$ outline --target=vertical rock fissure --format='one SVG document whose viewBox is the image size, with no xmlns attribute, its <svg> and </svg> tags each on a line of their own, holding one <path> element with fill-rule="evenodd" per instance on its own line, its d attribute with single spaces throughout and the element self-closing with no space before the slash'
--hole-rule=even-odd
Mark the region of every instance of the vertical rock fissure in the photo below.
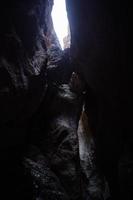
<svg viewBox="0 0 133 200">
<path fill-rule="evenodd" d="M 73 0 L 66 0 L 70 28 L 67 27 L 68 34 L 64 39 L 64 49 L 62 49 L 53 25 L 51 14 L 53 6 L 53 0 L 16 0 L 12 1 L 8 0 L 1 0 L 0 5 L 0 120 L 0 132 L 1 136 L 0 145 L 0 153 L 1 163 L 0 167 L 2 188 L 1 186 L 1 195 L 4 199 L 25 200 L 81 200 L 96 199 L 100 200 L 115 199 L 129 199 L 132 192 L 132 159 L 130 151 L 132 148 L 131 131 L 127 131 L 127 125 L 123 116 L 128 116 L 127 111 L 128 97 L 127 86 L 126 67 L 127 63 L 126 58 L 127 20 L 126 3 L 118 0 L 113 0 L 109 2 L 93 0 L 76 0 L 76 4 Z M 60 9 L 57 14 L 62 13 Z M 58 2 L 63 2 L 63 0 L 58 0 Z"/>
</svg>

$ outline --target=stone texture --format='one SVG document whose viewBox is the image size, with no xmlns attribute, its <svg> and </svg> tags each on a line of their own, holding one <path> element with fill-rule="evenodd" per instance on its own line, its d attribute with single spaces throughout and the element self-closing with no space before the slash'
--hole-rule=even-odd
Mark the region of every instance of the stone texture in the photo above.
<svg viewBox="0 0 133 200">
<path fill-rule="evenodd" d="M 89 120 L 83 106 L 83 110 L 80 119 L 78 129 L 79 149 L 80 158 L 81 174 L 81 178 L 83 198 L 84 200 L 91 199 L 99 199 L 97 200 L 103 199 L 105 200 L 109 198 L 110 197 L 110 193 L 109 189 L 108 184 L 104 176 L 99 172 L 96 161 L 96 148 L 94 140 L 92 136 L 92 132 L 90 127 L 88 123 L 88 119 Z"/>
<path fill-rule="evenodd" d="M 25 175 L 25 171 L 22 163 L 29 139 L 29 133 L 27 132 L 27 128 L 30 118 L 37 110 L 41 102 L 45 95 L 47 85 L 46 80 L 47 52 L 47 44 L 45 35 L 47 35 L 48 30 L 47 25 L 47 21 L 49 21 L 50 15 L 46 14 L 46 7 L 49 14 L 52 7 L 52 1 L 48 2 L 44 0 L 39 0 L 27 1 L 23 0 L 3 1 L 0 2 L 0 67 L 0 135 L 1 133 L 0 147 L 1 167 L 0 165 L 2 187 L 1 188 L 1 198 L 7 199 L 11 198 L 16 199 L 32 199 L 32 184 L 30 181 L 29 176 Z"/>
<path fill-rule="evenodd" d="M 37 185 L 38 191 L 36 195 L 36 199 L 45 199 L 52 200 L 57 199 L 66 200 L 64 199 L 78 200 L 82 199 L 80 166 L 79 155 L 78 139 L 77 130 L 79 117 L 82 107 L 82 102 L 83 96 L 72 92 L 68 84 L 58 85 L 53 84 L 47 91 L 48 93 L 46 94 L 47 102 L 43 107 L 47 110 L 47 115 L 43 114 L 43 120 L 41 125 L 32 126 L 32 136 L 34 133 L 34 139 L 32 142 L 40 151 L 41 152 L 35 151 L 35 157 L 33 149 L 29 149 L 29 154 L 26 159 L 26 165 L 28 165 L 29 170 L 33 177 L 33 182 Z M 53 101 L 48 101 L 52 99 L 51 98 L 51 94 L 53 94 Z M 38 126 L 40 130 L 38 132 Z M 37 159 L 34 158 L 37 157 Z"/>
<path fill-rule="evenodd" d="M 46 34 L 46 30 L 42 29 L 46 26 L 45 19 L 45 14 L 44 16 L 46 6 L 44 1 L 36 1 L 32 2 L 20 1 L 13 1 L 12 3 L 8 1 L 3 1 L 1 4 L 1 22 L 0 53 L 0 78 L 1 112 L 1 121 L 5 122 L 13 119 L 24 118 L 30 115 L 37 107 L 40 102 L 40 100 L 44 94 L 45 88 L 45 80 L 46 58 L 47 58 L 46 51 L 46 47 L 43 35 Z"/>
<path fill-rule="evenodd" d="M 86 101 L 86 111 L 89 117 L 89 121 L 93 130 L 93 134 L 95 139 L 98 163 L 100 171 L 105 174 L 108 180 L 111 189 L 112 199 L 121 199 L 118 195 L 120 186 L 118 182 L 118 163 L 125 145 L 133 146 L 128 141 L 132 141 L 132 137 L 129 130 L 128 131 L 130 125 L 129 110 L 130 95 L 127 91 L 127 89 L 130 84 L 128 77 L 129 73 L 127 63 L 127 55 L 128 21 L 128 3 L 124 1 L 110 1 L 110 2 L 94 0 L 95 1 L 87 0 L 83 1 L 79 0 L 75 1 L 67 0 L 67 7 L 71 33 L 71 40 L 72 42 L 70 50 L 73 63 L 75 67 L 85 81 L 87 90 Z M 128 185 L 125 190 L 128 195 Z M 127 162 L 132 163 L 131 157 Z"/>
<path fill-rule="evenodd" d="M 51 83 L 53 82 L 59 84 L 68 83 L 70 79 L 72 73 L 74 69 L 72 65 L 71 64 L 70 54 L 70 50 L 69 48 L 62 51 L 58 46 L 52 45 L 51 46 L 48 50 L 48 55 L 47 72 L 47 78 L 50 84 Z"/>
</svg>

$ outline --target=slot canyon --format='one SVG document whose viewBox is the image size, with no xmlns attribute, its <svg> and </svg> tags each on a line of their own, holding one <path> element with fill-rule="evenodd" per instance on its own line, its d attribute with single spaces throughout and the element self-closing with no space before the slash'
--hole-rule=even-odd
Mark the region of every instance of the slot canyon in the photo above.
<svg viewBox="0 0 133 200">
<path fill-rule="evenodd" d="M 129 129 L 132 124 L 129 112 L 131 99 L 129 90 L 129 73 L 127 57 L 128 23 L 128 1 L 118 0 L 107 1 L 103 0 L 66 0 L 66 6 L 70 29 L 71 43 L 62 51 L 56 34 L 54 28 L 51 13 L 53 6 L 53 0 L 0 0 L 0 137 L 0 178 L 1 184 L 0 191 L 0 198 L 4 200 L 10 199 L 19 200 L 133 200 L 133 158 L 131 153 L 133 149 L 132 131 Z"/>
</svg>

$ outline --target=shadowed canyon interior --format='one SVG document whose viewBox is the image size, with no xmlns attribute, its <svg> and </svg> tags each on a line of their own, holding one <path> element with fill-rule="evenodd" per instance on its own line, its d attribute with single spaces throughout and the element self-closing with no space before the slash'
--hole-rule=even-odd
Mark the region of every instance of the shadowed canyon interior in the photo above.
<svg viewBox="0 0 133 200">
<path fill-rule="evenodd" d="M 133 151 L 132 130 L 129 131 L 131 120 L 129 114 L 131 99 L 128 91 L 129 81 L 129 69 L 127 63 L 128 12 L 128 2 L 116 0 L 109 1 L 101 0 L 66 0 L 66 7 L 70 28 L 68 36 L 64 40 L 66 49 L 62 50 L 54 29 L 51 14 L 53 4 L 53 0 L 1 0 L 0 5 L 0 137 L 0 161 L 1 198 L 5 200 L 9 199 L 20 200 L 126 200 L 133 199 L 133 160 L 131 152 Z"/>
</svg>

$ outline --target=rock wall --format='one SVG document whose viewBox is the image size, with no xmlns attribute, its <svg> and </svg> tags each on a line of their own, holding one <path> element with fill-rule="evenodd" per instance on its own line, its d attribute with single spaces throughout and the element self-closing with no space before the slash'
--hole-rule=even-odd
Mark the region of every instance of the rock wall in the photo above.
<svg viewBox="0 0 133 200">
<path fill-rule="evenodd" d="M 53 27 L 51 16 L 51 11 L 53 3 L 53 0 L 48 1 L 44 0 L 28 0 L 30 1 L 23 0 L 15 1 L 1 1 L 0 6 L 0 22 L 1 26 L 0 35 L 0 132 L 1 136 L 0 147 L 1 167 L 0 165 L 2 188 L 1 195 L 6 199 L 10 198 L 26 200 L 40 198 L 55 199 L 54 193 L 55 191 L 58 198 L 58 192 L 62 191 L 65 196 L 64 190 L 59 182 L 58 178 L 51 170 L 47 168 L 45 161 L 48 162 L 47 157 L 45 160 L 45 150 L 48 152 L 53 151 L 58 149 L 58 145 L 62 145 L 61 151 L 62 155 L 62 159 L 65 159 L 70 143 L 71 152 L 66 161 L 60 160 L 55 154 L 54 166 L 58 167 L 56 159 L 60 162 L 59 166 L 65 162 L 66 170 L 70 171 L 71 175 L 71 167 L 69 170 L 69 162 L 75 169 L 73 173 L 74 181 L 77 180 L 76 170 L 77 165 L 76 165 L 74 156 L 78 157 L 78 142 L 76 139 L 76 128 L 74 127 L 72 141 L 71 140 L 71 131 L 67 130 L 65 136 L 68 136 L 66 143 L 59 139 L 58 138 L 58 133 L 62 134 L 62 126 L 57 133 L 57 137 L 56 139 L 50 135 L 52 131 L 47 131 L 47 126 L 51 127 L 52 116 L 57 114 L 59 105 L 55 105 L 61 101 L 56 99 L 56 92 L 52 88 L 54 84 L 59 86 L 59 84 L 68 82 L 72 73 L 69 58 L 69 48 L 64 52 L 61 51 L 60 46 Z M 39 195 L 34 186 L 34 182 L 36 181 L 36 175 L 39 176 L 41 172 L 41 176 L 39 186 L 44 180 L 46 184 L 42 184 L 43 189 L 39 189 Z M 31 167 L 27 167 L 24 161 L 24 157 L 28 158 L 28 153 L 30 150 L 30 159 L 33 158 L 32 162 L 27 164 Z M 58 143 L 55 150 L 54 143 L 52 147 L 52 140 Z M 38 148 L 37 152 L 30 148 L 30 147 L 35 144 L 35 149 Z M 77 113 L 75 113 L 76 121 L 73 125 L 77 127 Z M 77 147 L 74 153 L 73 149 L 76 147 L 72 145 L 73 141 Z M 71 185 L 71 176 L 69 175 L 68 180 Z M 48 138 L 49 141 L 48 146 L 46 146 Z M 57 178 L 57 182 L 53 180 L 52 177 L 56 179 Z M 78 188 L 81 185 L 77 181 Z M 50 180 L 49 189 L 47 185 Z M 40 167 L 44 172 L 39 171 Z M 51 172 L 48 176 L 46 172 Z M 65 186 L 68 181 L 64 181 Z M 59 175 L 61 180 L 63 176 Z M 46 181 L 48 177 L 49 175 L 49 181 Z M 69 193 L 73 194 L 70 189 Z M 68 109 L 64 105 L 64 109 Z M 38 174 L 34 174 L 36 170 Z M 74 184 L 70 187 L 74 188 Z M 39 162 L 42 162 L 42 166 Z"/>
<path fill-rule="evenodd" d="M 30 180 L 25 174 L 23 164 L 23 157 L 26 150 L 29 138 L 29 134 L 27 131 L 28 121 L 37 110 L 41 102 L 45 95 L 47 85 L 46 82 L 46 69 L 48 57 L 47 52 L 48 47 L 47 36 L 51 29 L 51 34 L 49 34 L 50 41 L 49 44 L 53 42 L 52 40 L 55 36 L 52 27 L 52 23 L 50 16 L 53 1 L 38 0 L 28 1 L 24 0 L 2 1 L 0 3 L 0 135 L 1 133 L 0 147 L 1 167 L 0 165 L 2 187 L 1 196 L 4 195 L 4 199 L 12 198 L 17 199 L 32 199 L 32 182 L 30 185 Z"/>
<path fill-rule="evenodd" d="M 130 119 L 125 119 L 125 116 L 129 116 L 128 112 L 129 110 L 128 104 L 130 100 L 130 96 L 127 91 L 129 81 L 128 78 L 129 73 L 127 63 L 127 55 L 128 11 L 128 3 L 124 1 L 113 1 L 83 0 L 85 1 L 78 0 L 75 2 L 70 0 L 66 0 L 71 33 L 71 40 L 72 42 L 70 50 L 74 66 L 86 82 L 88 92 L 86 96 L 86 110 L 92 121 L 93 132 L 95 135 L 98 163 L 101 172 L 105 174 L 109 182 L 113 199 L 119 199 L 121 198 L 116 196 L 119 191 L 118 176 L 118 162 L 125 148 L 124 146 L 131 146 L 131 135 L 128 130 L 130 122 Z M 126 198 L 130 198 L 131 193 L 127 190 L 131 191 L 130 182 L 125 190 L 124 194 L 126 193 Z M 128 168 L 125 167 L 126 174 L 123 176 L 128 177 Z M 127 165 L 131 165 L 131 158 L 127 161 Z M 127 157 L 130 153 L 126 151 Z M 128 182 L 132 181 L 129 178 Z M 127 151 L 132 151 L 128 149 Z"/>
<path fill-rule="evenodd" d="M 1 132 L 2 136 L 1 141 L 1 146 L 5 147 L 23 143 L 25 143 L 25 139 L 26 133 L 23 131 L 24 125 L 23 121 L 30 117 L 37 109 L 40 104 L 41 100 L 45 94 L 46 84 L 46 79 L 45 75 L 47 60 L 47 49 L 45 40 L 45 36 L 47 33 L 47 28 L 45 15 L 46 5 L 46 1 L 25 1 L 2 1 L 0 8 L 0 21 L 1 25 L 0 38 L 0 106 Z"/>
<path fill-rule="evenodd" d="M 25 1 L 13 1 L 12 3 L 8 1 L 3 1 L 1 4 L 1 21 L 0 54 L 0 66 L 1 74 L 0 72 L 1 101 L 1 111 L 1 119 L 6 122 L 15 118 L 22 118 L 29 114 L 37 105 L 39 100 L 42 96 L 43 92 L 45 88 L 45 80 L 42 76 L 42 72 L 44 75 L 46 63 L 46 47 L 43 35 L 46 34 L 46 30 L 43 28 L 46 27 L 45 16 L 45 1 L 29 1 L 28 3 Z"/>
</svg>

